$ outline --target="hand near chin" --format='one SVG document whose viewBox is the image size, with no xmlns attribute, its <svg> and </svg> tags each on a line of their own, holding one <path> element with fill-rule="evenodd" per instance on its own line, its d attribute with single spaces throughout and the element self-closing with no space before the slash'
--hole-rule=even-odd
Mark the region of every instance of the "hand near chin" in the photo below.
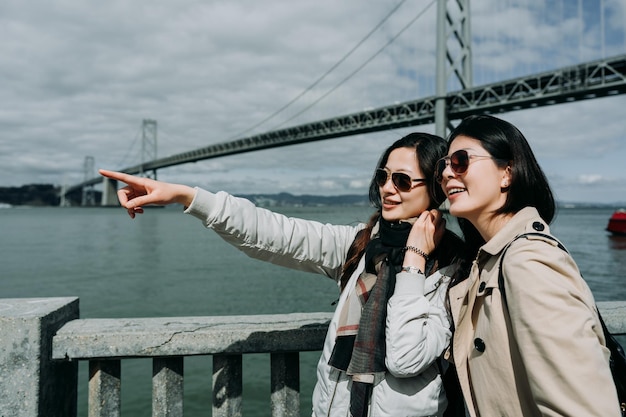
<svg viewBox="0 0 626 417">
<path fill-rule="evenodd" d="M 407 241 L 407 246 L 413 246 L 418 248 L 427 254 L 431 254 L 435 249 L 441 240 L 445 232 L 446 222 L 442 214 L 439 210 L 433 209 L 424 211 L 417 219 L 413 225 Z"/>
</svg>

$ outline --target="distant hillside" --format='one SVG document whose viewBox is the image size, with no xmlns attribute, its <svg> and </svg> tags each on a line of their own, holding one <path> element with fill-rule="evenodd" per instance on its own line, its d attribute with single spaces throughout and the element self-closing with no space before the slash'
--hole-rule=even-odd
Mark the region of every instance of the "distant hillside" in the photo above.
<svg viewBox="0 0 626 417">
<path fill-rule="evenodd" d="M 368 196 L 360 195 L 324 196 L 306 195 L 294 195 L 287 193 L 282 193 L 278 194 L 259 194 L 239 195 L 249 200 L 260 206 L 267 207 L 292 206 L 320 206 L 343 205 L 369 205 Z M 19 187 L 0 187 L 0 204 L 7 204 L 11 206 L 58 206 L 60 203 L 59 192 L 58 188 L 51 184 L 32 184 Z M 80 205 L 80 192 L 72 200 L 73 205 Z M 100 204 L 101 192 L 95 192 L 96 205 Z"/>
<path fill-rule="evenodd" d="M 251 194 L 237 195 L 251 201 L 258 206 L 267 207 L 292 206 L 322 206 L 343 205 L 355 206 L 353 205 L 365 206 L 369 205 L 369 198 L 365 195 L 349 195 L 329 196 L 307 195 L 293 195 L 289 193 L 281 193 L 277 194 Z"/>
<path fill-rule="evenodd" d="M 368 195 L 340 195 L 336 196 L 304 195 L 295 195 L 288 193 L 281 193 L 277 194 L 243 194 L 238 196 L 245 198 L 262 207 L 299 206 L 369 206 L 369 200 Z M 59 189 L 51 184 L 30 184 L 19 187 L 0 187 L 0 205 L 21 206 L 60 206 Z M 578 208 L 617 208 L 626 206 L 626 203 L 618 203 L 606 204 L 591 202 L 558 202 L 559 209 Z M 79 189 L 72 195 L 67 197 L 67 202 L 75 206 L 80 205 L 81 193 Z M 100 205 L 101 191 L 93 191 L 96 205 Z"/>
<path fill-rule="evenodd" d="M 31 184 L 18 187 L 0 187 L 0 203 L 7 204 L 14 206 L 26 205 L 29 206 L 57 206 L 60 204 L 60 200 L 58 196 L 58 191 L 53 184 Z"/>
</svg>

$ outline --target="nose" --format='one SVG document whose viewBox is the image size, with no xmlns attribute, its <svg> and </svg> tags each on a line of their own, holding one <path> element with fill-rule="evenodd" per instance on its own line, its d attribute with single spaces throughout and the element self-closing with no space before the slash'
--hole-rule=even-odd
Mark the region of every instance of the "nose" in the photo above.
<svg viewBox="0 0 626 417">
<path fill-rule="evenodd" d="M 448 179 L 454 176 L 454 172 L 452 171 L 450 161 L 446 159 L 443 163 L 445 164 L 443 171 L 441 173 L 441 181 L 442 183 Z"/>
</svg>

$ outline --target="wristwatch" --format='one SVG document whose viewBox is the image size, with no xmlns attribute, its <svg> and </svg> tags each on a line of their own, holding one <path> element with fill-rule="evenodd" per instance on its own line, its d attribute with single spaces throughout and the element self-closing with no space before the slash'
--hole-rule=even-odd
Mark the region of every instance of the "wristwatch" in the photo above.
<svg viewBox="0 0 626 417">
<path fill-rule="evenodd" d="M 407 272 L 415 274 L 424 274 L 424 273 L 420 268 L 413 266 L 406 266 L 401 268 L 401 272 Z"/>
</svg>

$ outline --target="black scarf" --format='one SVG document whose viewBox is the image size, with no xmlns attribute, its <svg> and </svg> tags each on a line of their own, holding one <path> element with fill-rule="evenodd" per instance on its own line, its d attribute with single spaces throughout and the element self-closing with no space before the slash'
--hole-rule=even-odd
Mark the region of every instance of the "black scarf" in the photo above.
<svg viewBox="0 0 626 417">
<path fill-rule="evenodd" d="M 404 256 L 404 249 L 412 224 L 408 222 L 391 223 L 381 218 L 378 223 L 379 231 L 368 244 L 365 251 L 365 268 L 359 277 L 354 292 L 348 296 L 340 316 L 336 342 L 329 363 L 333 367 L 344 371 L 353 378 L 350 402 L 350 412 L 353 417 L 362 417 L 367 415 L 369 398 L 377 375 L 383 377 L 386 370 L 385 363 L 385 334 L 387 301 L 394 292 L 396 273 L 400 270 Z"/>
</svg>

